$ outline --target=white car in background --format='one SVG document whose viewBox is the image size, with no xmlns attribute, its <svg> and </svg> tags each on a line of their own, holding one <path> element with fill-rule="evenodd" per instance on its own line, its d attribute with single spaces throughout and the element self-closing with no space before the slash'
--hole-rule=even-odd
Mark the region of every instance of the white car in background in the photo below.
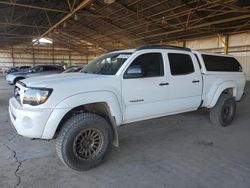
<svg viewBox="0 0 250 188">
<path fill-rule="evenodd" d="M 63 67 L 58 65 L 36 65 L 38 66 L 34 66 L 33 68 L 22 71 L 15 72 L 7 74 L 6 79 L 7 83 L 10 84 L 15 84 L 19 81 L 27 78 L 39 76 L 45 75 L 56 74 L 60 73 L 64 71 Z"/>
</svg>

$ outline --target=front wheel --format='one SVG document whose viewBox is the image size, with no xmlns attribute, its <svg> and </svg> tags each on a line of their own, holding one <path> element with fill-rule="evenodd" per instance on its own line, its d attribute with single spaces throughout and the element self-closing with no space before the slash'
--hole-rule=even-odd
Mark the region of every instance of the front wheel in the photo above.
<svg viewBox="0 0 250 188">
<path fill-rule="evenodd" d="M 210 119 L 212 123 L 224 127 L 230 125 L 233 120 L 235 116 L 236 112 L 236 105 L 235 98 L 227 94 L 222 94 L 219 98 L 216 104 L 213 108 L 210 109 Z"/>
<path fill-rule="evenodd" d="M 64 124 L 62 129 L 60 132 L 56 141 L 56 147 L 57 153 L 59 157 L 65 165 L 73 169 L 78 171 L 82 171 L 90 169 L 102 163 L 108 154 L 111 150 L 113 137 L 112 130 L 110 124 L 102 117 L 98 115 L 89 113 L 83 113 L 72 117 Z"/>
</svg>

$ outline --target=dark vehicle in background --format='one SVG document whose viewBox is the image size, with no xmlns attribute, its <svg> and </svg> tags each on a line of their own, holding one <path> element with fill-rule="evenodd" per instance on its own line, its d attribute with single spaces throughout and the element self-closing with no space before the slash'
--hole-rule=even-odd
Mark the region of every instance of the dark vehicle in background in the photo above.
<svg viewBox="0 0 250 188">
<path fill-rule="evenodd" d="M 83 67 L 81 66 L 72 66 L 68 68 L 62 73 L 67 73 L 80 72 L 81 71 Z"/>
<path fill-rule="evenodd" d="M 32 67 L 30 66 L 21 66 L 16 68 L 18 68 L 18 70 L 23 70 L 30 69 Z"/>
<path fill-rule="evenodd" d="M 56 74 L 60 73 L 64 71 L 64 69 L 62 66 L 58 65 L 37 65 L 30 69 L 23 71 L 16 72 L 12 73 L 10 73 L 6 76 L 6 80 L 8 84 L 16 84 L 17 81 L 28 78 L 33 77 L 47 75 Z"/>
<path fill-rule="evenodd" d="M 3 72 L 4 76 L 5 76 L 10 73 L 17 72 L 18 72 L 18 69 L 15 67 L 12 67 L 8 68 Z"/>
<path fill-rule="evenodd" d="M 4 77 L 5 76 L 11 73 L 22 71 L 24 71 L 31 68 L 31 66 L 22 66 L 18 67 L 12 67 L 5 69 L 5 71 L 3 73 Z"/>
</svg>

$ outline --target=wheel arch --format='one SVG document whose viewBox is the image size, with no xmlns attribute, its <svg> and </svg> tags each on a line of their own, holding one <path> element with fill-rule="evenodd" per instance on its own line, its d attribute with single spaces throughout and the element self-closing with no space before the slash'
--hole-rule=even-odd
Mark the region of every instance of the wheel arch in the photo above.
<svg viewBox="0 0 250 188">
<path fill-rule="evenodd" d="M 214 93 L 214 94 L 208 106 L 208 108 L 210 108 L 214 107 L 218 100 L 222 93 L 223 94 L 227 94 L 232 96 L 235 97 L 237 96 L 237 89 L 236 91 L 237 86 L 235 82 L 231 81 L 226 81 L 228 82 L 224 82 L 219 85 Z"/>
<path fill-rule="evenodd" d="M 17 77 L 13 80 L 13 84 L 14 84 L 18 81 L 26 78 L 23 76 L 19 76 Z"/>
<path fill-rule="evenodd" d="M 114 136 L 113 144 L 118 147 L 119 145 L 117 129 L 117 126 L 121 125 L 122 121 L 122 116 L 121 107 L 117 97 L 111 92 L 91 92 L 87 93 L 83 93 L 72 96 L 65 99 L 58 103 L 52 112 L 43 130 L 42 139 L 51 139 L 56 137 L 58 132 L 61 128 L 64 122 L 73 115 L 86 112 L 90 113 L 94 113 L 99 115 L 105 118 L 109 122 L 112 127 L 113 132 Z"/>
<path fill-rule="evenodd" d="M 63 117 L 57 127 L 56 131 L 54 135 L 54 138 L 56 138 L 64 123 L 70 118 L 78 114 L 83 113 L 91 113 L 99 115 L 106 119 L 110 124 L 113 132 L 113 145 L 117 147 L 119 147 L 119 140 L 118 136 L 116 120 L 115 121 L 115 116 L 112 116 L 111 112 L 110 112 L 108 104 L 105 102 L 94 102 L 96 103 L 91 103 L 82 105 L 75 107 L 67 112 Z"/>
</svg>

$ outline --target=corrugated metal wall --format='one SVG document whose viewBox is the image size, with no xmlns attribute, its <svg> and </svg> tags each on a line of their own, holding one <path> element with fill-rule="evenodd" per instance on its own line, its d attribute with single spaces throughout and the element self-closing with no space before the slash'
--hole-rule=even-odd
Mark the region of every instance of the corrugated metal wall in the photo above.
<svg viewBox="0 0 250 188">
<path fill-rule="evenodd" d="M 42 45 L 40 46 L 35 46 L 32 48 L 27 48 L 27 46 L 26 46 L 18 45 L 20 46 L 15 46 L 13 47 L 0 49 L 0 68 L 7 67 L 15 66 L 28 65 L 50 64 L 60 64 L 62 61 L 68 65 L 82 65 L 86 64 L 96 56 L 93 55 L 89 56 L 85 55 L 82 55 L 76 52 L 70 50 L 66 48 L 53 48 L 52 50 L 51 46 Z"/>
<path fill-rule="evenodd" d="M 34 46 L 34 48 L 28 48 L 24 46 L 16 46 L 12 49 L 13 48 L 5 49 L 0 49 L 0 68 L 14 65 L 17 66 L 24 65 L 45 64 L 49 64 L 60 63 L 63 61 L 69 65 L 82 65 L 87 63 L 95 57 L 94 55 L 90 56 L 82 55 L 66 48 L 52 48 L 52 46 L 41 45 L 39 46 Z M 243 69 L 246 74 L 248 80 L 250 80 L 250 32 L 246 32 L 240 34 L 230 35 L 228 39 L 229 47 L 229 53 L 235 56 L 239 60 L 243 67 Z M 185 43 L 186 47 L 197 50 L 220 53 L 224 53 L 225 37 L 226 36 L 221 35 L 199 39 L 195 39 L 187 41 Z M 184 42 L 182 41 L 175 41 L 169 44 L 173 45 L 183 46 Z"/>
</svg>

